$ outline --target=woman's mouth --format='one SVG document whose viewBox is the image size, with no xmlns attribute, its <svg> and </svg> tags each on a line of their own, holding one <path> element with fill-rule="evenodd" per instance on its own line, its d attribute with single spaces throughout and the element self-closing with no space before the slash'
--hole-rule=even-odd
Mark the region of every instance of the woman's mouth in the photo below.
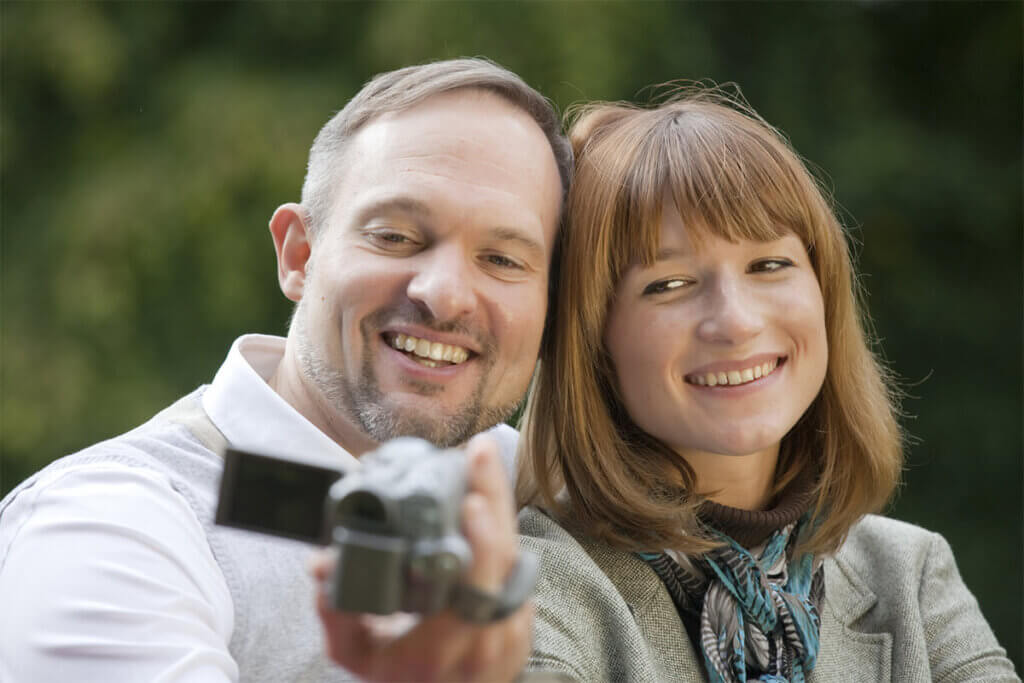
<svg viewBox="0 0 1024 683">
<path fill-rule="evenodd" d="M 735 370 L 701 373 L 687 375 L 683 378 L 687 383 L 702 386 L 737 386 L 744 385 L 770 375 L 785 363 L 788 358 L 784 356 L 766 362 Z"/>
</svg>

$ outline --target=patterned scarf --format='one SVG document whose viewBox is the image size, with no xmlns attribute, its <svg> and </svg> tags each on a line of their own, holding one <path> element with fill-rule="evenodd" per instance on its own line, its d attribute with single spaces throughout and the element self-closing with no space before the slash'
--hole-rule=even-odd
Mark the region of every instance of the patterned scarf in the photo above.
<svg viewBox="0 0 1024 683">
<path fill-rule="evenodd" d="M 809 522 L 809 513 L 800 519 L 772 533 L 764 543 L 750 552 L 728 536 L 719 534 L 725 544 L 692 561 L 683 556 L 672 557 L 667 553 L 639 553 L 664 582 L 685 622 L 700 625 L 697 630 L 707 672 L 712 683 L 744 683 L 750 679 L 777 683 L 801 683 L 814 667 L 818 651 L 820 623 L 819 611 L 824 592 L 822 565 L 808 552 L 792 558 L 795 541 Z"/>
</svg>

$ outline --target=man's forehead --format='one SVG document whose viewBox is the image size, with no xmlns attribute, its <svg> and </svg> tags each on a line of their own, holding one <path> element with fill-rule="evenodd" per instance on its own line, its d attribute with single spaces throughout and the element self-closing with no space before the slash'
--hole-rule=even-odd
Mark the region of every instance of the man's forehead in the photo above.
<svg viewBox="0 0 1024 683">
<path fill-rule="evenodd" d="M 450 206 L 466 210 L 478 208 L 485 211 L 500 207 L 512 215 L 530 214 L 544 226 L 556 225 L 561 201 L 561 181 L 552 150 L 542 130 L 529 115 L 497 95 L 481 91 L 458 91 L 434 96 L 406 110 L 384 114 L 372 120 L 352 139 L 338 187 L 339 197 L 346 203 L 366 204 L 370 194 L 380 196 L 387 185 L 390 193 L 429 202 L 445 194 Z M 552 239 L 542 240 L 550 247 Z"/>
<path fill-rule="evenodd" d="M 522 137 L 546 140 L 537 123 L 525 112 L 498 95 L 477 89 L 466 89 L 432 96 L 406 109 L 384 113 L 370 120 L 353 138 L 353 145 L 360 148 L 363 155 L 373 154 L 384 157 L 422 154 L 433 145 L 443 146 L 449 151 L 457 151 L 461 146 L 479 155 L 494 147 L 503 147 L 499 143 L 510 134 L 517 134 Z"/>
</svg>

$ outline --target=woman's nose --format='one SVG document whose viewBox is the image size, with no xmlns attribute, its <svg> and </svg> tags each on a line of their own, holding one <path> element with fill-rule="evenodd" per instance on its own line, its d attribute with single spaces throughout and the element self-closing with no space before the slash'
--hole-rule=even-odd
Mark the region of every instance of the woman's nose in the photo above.
<svg viewBox="0 0 1024 683">
<path fill-rule="evenodd" d="M 743 283 L 730 279 L 724 279 L 714 284 L 707 293 L 708 302 L 697 330 L 698 337 L 707 342 L 722 344 L 739 345 L 757 336 L 765 326 L 761 303 L 758 299 Z"/>
</svg>

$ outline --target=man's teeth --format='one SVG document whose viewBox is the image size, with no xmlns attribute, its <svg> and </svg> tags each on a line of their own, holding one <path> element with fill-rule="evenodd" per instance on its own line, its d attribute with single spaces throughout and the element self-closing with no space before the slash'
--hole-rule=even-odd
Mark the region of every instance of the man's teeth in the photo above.
<svg viewBox="0 0 1024 683">
<path fill-rule="evenodd" d="M 430 367 L 437 367 L 440 360 L 454 364 L 459 364 L 467 360 L 469 353 L 465 348 L 430 341 L 403 334 L 399 334 L 392 339 L 391 344 L 395 349 L 404 351 L 414 354 L 420 362 Z"/>
<path fill-rule="evenodd" d="M 738 385 L 747 383 L 771 374 L 778 367 L 778 358 L 764 363 L 740 370 L 692 375 L 687 378 L 689 382 L 703 386 Z"/>
</svg>

